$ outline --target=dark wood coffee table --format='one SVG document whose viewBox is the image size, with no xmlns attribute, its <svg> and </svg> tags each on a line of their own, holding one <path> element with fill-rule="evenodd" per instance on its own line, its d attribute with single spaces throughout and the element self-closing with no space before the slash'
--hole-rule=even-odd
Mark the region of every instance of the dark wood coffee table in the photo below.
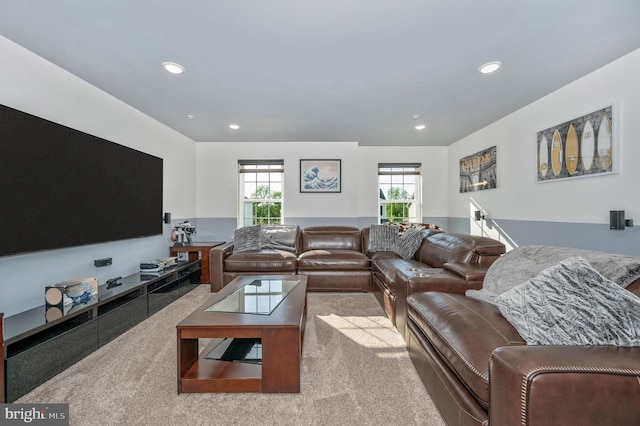
<svg viewBox="0 0 640 426">
<path fill-rule="evenodd" d="M 177 325 L 177 375 L 178 393 L 215 392 L 270 392 L 293 393 L 300 392 L 300 372 L 302 348 L 306 318 L 306 298 L 307 276 L 288 275 L 272 276 L 240 276 L 226 286 Z M 275 280 L 274 288 L 278 281 L 299 281 L 270 314 L 266 314 L 208 311 L 215 303 L 224 301 L 216 306 L 244 306 L 254 302 L 250 295 L 238 297 L 238 291 L 256 280 L 265 280 L 265 288 Z M 261 363 L 210 359 L 214 350 L 225 338 L 258 338 L 261 343 Z M 204 349 L 199 352 L 199 339 L 213 339 Z"/>
</svg>

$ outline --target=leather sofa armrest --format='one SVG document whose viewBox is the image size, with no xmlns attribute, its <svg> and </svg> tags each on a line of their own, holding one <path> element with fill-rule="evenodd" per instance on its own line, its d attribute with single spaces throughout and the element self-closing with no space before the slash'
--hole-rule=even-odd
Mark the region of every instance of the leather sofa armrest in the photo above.
<svg viewBox="0 0 640 426">
<path fill-rule="evenodd" d="M 467 281 L 482 281 L 485 275 L 488 268 L 486 266 L 482 266 L 478 264 L 466 263 L 446 263 L 443 265 L 443 269 L 453 273 Z"/>
<path fill-rule="evenodd" d="M 210 282 L 212 292 L 221 290 L 224 285 L 223 277 L 224 267 L 224 260 L 233 252 L 234 242 L 228 242 L 212 248 L 209 253 L 210 259 Z"/>
<path fill-rule="evenodd" d="M 492 426 L 508 426 L 519 425 L 538 426 L 554 424 L 598 425 L 611 424 L 640 424 L 640 347 L 590 346 L 520 346 L 500 348 L 494 351 L 489 361 L 490 397 L 490 421 Z"/>
</svg>

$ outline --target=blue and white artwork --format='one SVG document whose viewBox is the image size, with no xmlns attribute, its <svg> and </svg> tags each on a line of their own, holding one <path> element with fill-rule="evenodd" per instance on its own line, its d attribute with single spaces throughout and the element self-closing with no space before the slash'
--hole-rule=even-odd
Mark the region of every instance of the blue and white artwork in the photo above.
<svg viewBox="0 0 640 426">
<path fill-rule="evenodd" d="M 300 175 L 301 179 L 300 188 L 300 192 L 341 192 L 341 160 L 300 160 Z"/>
</svg>

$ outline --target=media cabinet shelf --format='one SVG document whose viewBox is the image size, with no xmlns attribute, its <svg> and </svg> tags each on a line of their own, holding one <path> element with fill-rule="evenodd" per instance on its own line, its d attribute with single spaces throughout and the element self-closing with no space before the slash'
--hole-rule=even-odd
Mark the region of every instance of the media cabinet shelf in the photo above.
<svg viewBox="0 0 640 426">
<path fill-rule="evenodd" d="M 4 367 L 4 362 L 0 364 L 0 379 L 1 383 L 0 392 L 0 403 L 5 403 L 5 390 Z M 4 361 L 4 350 L 3 329 L 3 313 L 0 313 L 0 356 Z"/>
<path fill-rule="evenodd" d="M 98 286 L 98 302 L 47 323 L 45 304 L 4 319 L 4 354 L 5 382 L 3 388 L 7 402 L 12 402 L 96 350 L 199 285 L 201 269 L 199 259 L 180 263 L 155 274 L 138 273 L 122 278 L 121 285 L 107 289 L 105 285 Z"/>
</svg>

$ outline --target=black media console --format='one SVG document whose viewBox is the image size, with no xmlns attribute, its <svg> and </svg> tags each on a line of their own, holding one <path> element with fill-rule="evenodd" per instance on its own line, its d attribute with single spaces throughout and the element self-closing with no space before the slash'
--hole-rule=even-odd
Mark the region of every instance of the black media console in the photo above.
<svg viewBox="0 0 640 426">
<path fill-rule="evenodd" d="M 120 286 L 108 288 L 106 284 L 99 286 L 98 302 L 73 312 L 48 323 L 45 316 L 45 305 L 40 306 L 4 319 L 5 369 L 5 394 L 7 402 L 12 402 L 72 365 L 199 285 L 201 272 L 200 259 L 177 264 L 159 273 L 138 273 L 122 278 Z"/>
</svg>

